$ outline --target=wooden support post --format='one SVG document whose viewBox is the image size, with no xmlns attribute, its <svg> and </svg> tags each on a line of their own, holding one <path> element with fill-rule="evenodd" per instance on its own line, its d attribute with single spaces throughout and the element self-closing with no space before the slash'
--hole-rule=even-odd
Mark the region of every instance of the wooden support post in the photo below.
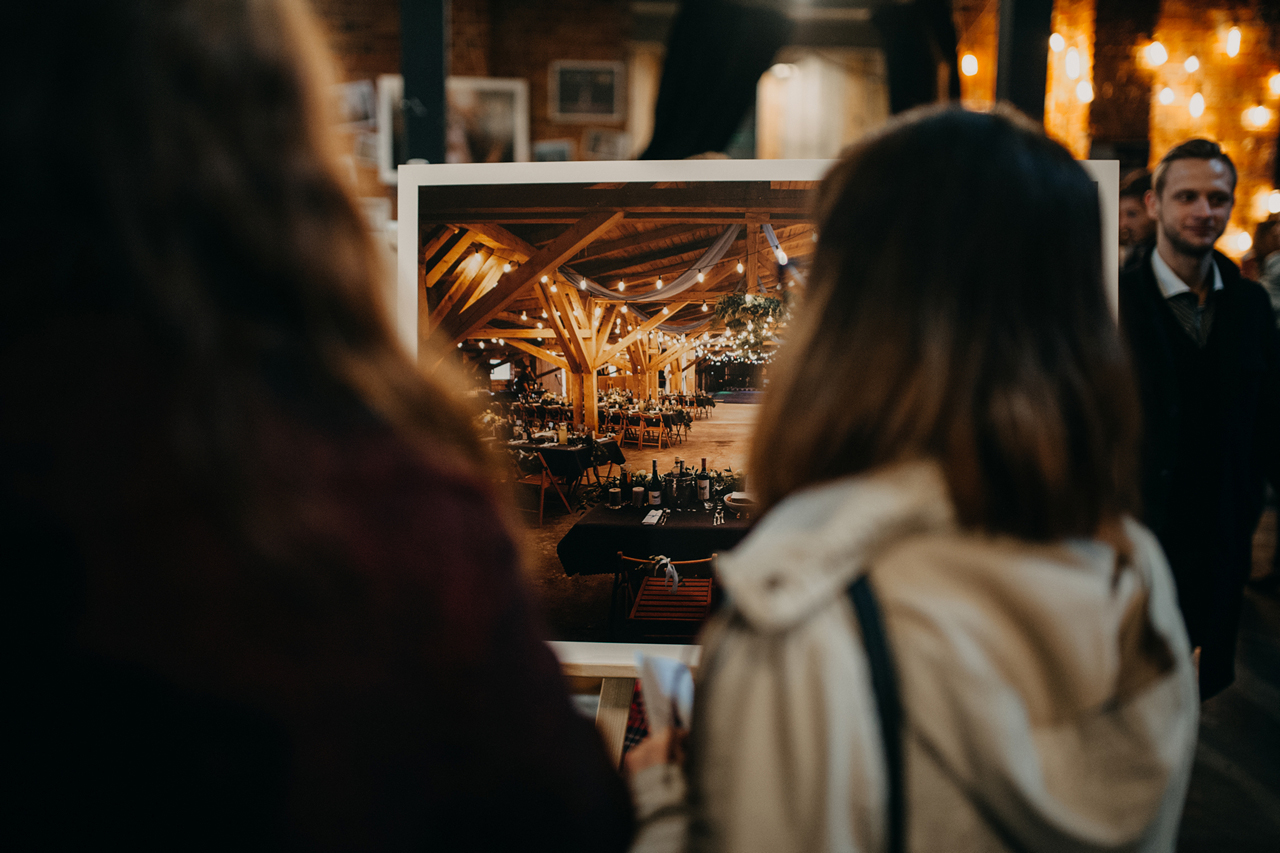
<svg viewBox="0 0 1280 853">
<path fill-rule="evenodd" d="M 566 373 L 566 394 L 572 414 L 572 422 L 579 425 L 582 421 L 581 393 L 583 384 L 582 375 L 569 369 Z"/>
<path fill-rule="evenodd" d="M 595 434 L 599 434 L 599 425 L 597 399 L 598 389 L 598 379 L 596 369 L 588 370 L 583 379 L 583 399 L 585 426 Z"/>
</svg>

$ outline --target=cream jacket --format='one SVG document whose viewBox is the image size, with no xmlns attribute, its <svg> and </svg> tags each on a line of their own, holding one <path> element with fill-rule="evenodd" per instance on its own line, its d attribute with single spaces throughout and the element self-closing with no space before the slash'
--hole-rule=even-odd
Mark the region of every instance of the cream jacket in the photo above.
<svg viewBox="0 0 1280 853">
<path fill-rule="evenodd" d="M 877 851 L 883 849 L 886 775 L 866 657 L 845 589 L 868 570 L 883 613 L 905 707 L 908 848 L 915 851 L 1173 851 L 1196 741 L 1198 701 L 1191 658 L 1168 567 L 1152 534 L 1130 519 L 1115 538 L 1122 548 L 1087 539 L 1043 545 L 958 531 L 941 476 L 931 463 L 912 463 L 810 489 L 781 503 L 718 568 L 730 602 L 706 629 L 693 732 L 690 796 L 679 767 L 652 767 L 632 779 L 641 828 L 635 850 L 800 851 Z"/>
</svg>

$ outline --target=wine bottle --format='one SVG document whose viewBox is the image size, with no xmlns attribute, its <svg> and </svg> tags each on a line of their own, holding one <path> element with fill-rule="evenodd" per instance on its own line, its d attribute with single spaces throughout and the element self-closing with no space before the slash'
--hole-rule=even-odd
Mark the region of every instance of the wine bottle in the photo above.
<svg viewBox="0 0 1280 853">
<path fill-rule="evenodd" d="M 629 496 L 630 480 L 629 472 L 625 464 L 620 465 L 620 487 L 624 496 Z"/>
<path fill-rule="evenodd" d="M 697 491 L 699 500 L 706 501 L 711 501 L 710 479 L 706 465 L 706 459 L 704 456 L 701 461 L 701 470 L 697 475 Z"/>
<path fill-rule="evenodd" d="M 652 462 L 652 473 L 648 487 L 649 505 L 656 507 L 661 505 L 661 480 L 658 471 L 657 462 L 655 458 Z"/>
</svg>

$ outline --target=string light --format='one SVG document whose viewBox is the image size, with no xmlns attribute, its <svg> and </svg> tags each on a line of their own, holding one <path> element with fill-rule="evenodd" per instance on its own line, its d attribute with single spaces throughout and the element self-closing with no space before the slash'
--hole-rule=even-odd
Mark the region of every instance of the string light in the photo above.
<svg viewBox="0 0 1280 853">
<path fill-rule="evenodd" d="M 554 293 L 557 292 L 557 287 L 555 283 L 551 283 L 550 286 L 550 292 Z"/>
<path fill-rule="evenodd" d="M 1071 79 L 1079 79 L 1081 71 L 1081 64 L 1079 52 L 1076 48 L 1072 47 L 1067 50 L 1065 60 L 1065 69 L 1067 77 Z"/>
<path fill-rule="evenodd" d="M 978 71 L 978 58 L 972 53 L 965 53 L 961 59 L 961 71 L 965 76 L 972 77 L 976 75 Z"/>
<path fill-rule="evenodd" d="M 669 313 L 668 307 L 664 306 L 661 312 L 665 315 Z"/>
<path fill-rule="evenodd" d="M 663 282 L 661 278 L 658 278 L 656 282 L 656 289 L 661 289 L 663 286 Z"/>
<path fill-rule="evenodd" d="M 547 311 L 544 309 L 541 313 L 541 315 L 543 319 L 547 319 L 548 317 Z"/>
<path fill-rule="evenodd" d="M 1049 45 L 1054 52 L 1062 52 L 1065 47 L 1065 38 L 1060 34 L 1055 32 L 1050 36 Z"/>
<path fill-rule="evenodd" d="M 1190 114 L 1193 118 L 1198 118 L 1204 113 L 1205 107 L 1205 102 L 1202 94 L 1196 92 L 1190 99 L 1188 107 Z"/>
<path fill-rule="evenodd" d="M 1274 190 L 1268 195 L 1267 204 L 1268 213 L 1280 213 L 1280 190 Z"/>
<path fill-rule="evenodd" d="M 1238 27 L 1233 27 L 1228 31 L 1226 50 L 1227 55 L 1233 58 L 1238 55 L 1241 45 L 1241 32 Z"/>
<path fill-rule="evenodd" d="M 625 281 L 618 281 L 618 291 L 621 292 L 625 291 Z"/>
<path fill-rule="evenodd" d="M 1256 130 L 1262 130 L 1270 123 L 1271 115 L 1271 111 L 1266 107 L 1259 104 L 1247 109 L 1243 113 L 1243 123 L 1248 128 Z"/>
<path fill-rule="evenodd" d="M 702 304 L 701 309 L 702 312 L 706 312 L 710 309 L 708 309 L 708 305 L 706 301 L 705 300 Z"/>
<path fill-rule="evenodd" d="M 1094 98 L 1094 93 L 1092 85 L 1086 81 L 1081 81 L 1077 85 L 1076 90 L 1076 94 L 1079 101 L 1086 104 L 1091 102 Z"/>
<path fill-rule="evenodd" d="M 744 268 L 743 263 L 739 260 L 736 267 L 738 273 L 740 274 L 744 272 Z"/>
<path fill-rule="evenodd" d="M 1271 94 L 1280 96 L 1280 73 L 1274 73 L 1269 79 L 1268 83 Z"/>
<path fill-rule="evenodd" d="M 501 338 L 500 337 L 497 341 L 497 342 L 500 346 L 504 346 L 505 344 L 505 340 Z"/>
<path fill-rule="evenodd" d="M 540 321 L 539 320 L 536 324 L 537 329 L 542 329 L 544 328 L 544 324 Z"/>
<path fill-rule="evenodd" d="M 545 284 L 549 282 L 549 278 L 546 274 L 541 277 L 541 282 Z"/>
<path fill-rule="evenodd" d="M 627 314 L 628 312 L 628 306 L 624 304 L 625 305 L 622 305 L 620 310 L 622 314 Z"/>
<path fill-rule="evenodd" d="M 697 275 L 697 281 L 701 283 L 705 281 L 705 277 L 703 272 L 699 271 Z"/>
<path fill-rule="evenodd" d="M 1149 66 L 1153 68 L 1161 66 L 1167 61 L 1168 57 L 1167 51 L 1161 43 L 1157 41 L 1153 41 L 1144 51 L 1144 56 Z"/>
<path fill-rule="evenodd" d="M 788 258 L 785 252 L 780 248 L 776 251 L 776 257 L 780 265 L 786 265 L 788 261 Z"/>
<path fill-rule="evenodd" d="M 504 262 L 503 267 L 503 271 L 508 274 L 512 268 L 510 262 Z"/>
<path fill-rule="evenodd" d="M 1175 94 L 1171 88 L 1165 87 L 1159 92 L 1158 99 L 1161 104 L 1167 105 L 1172 104 L 1175 98 Z"/>
<path fill-rule="evenodd" d="M 1185 70 L 1189 73 L 1193 73 L 1198 70 L 1200 64 L 1198 58 L 1193 55 L 1193 56 L 1188 57 L 1184 64 Z"/>
<path fill-rule="evenodd" d="M 521 314 L 521 318 L 519 318 L 523 321 L 527 321 L 528 317 L 527 316 L 527 312 L 522 310 Z"/>
</svg>

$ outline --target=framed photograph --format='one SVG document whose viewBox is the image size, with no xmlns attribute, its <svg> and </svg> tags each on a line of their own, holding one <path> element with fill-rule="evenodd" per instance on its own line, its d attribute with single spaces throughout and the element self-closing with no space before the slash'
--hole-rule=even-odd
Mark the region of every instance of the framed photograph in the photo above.
<svg viewBox="0 0 1280 853">
<path fill-rule="evenodd" d="M 401 75 L 380 75 L 377 79 L 377 148 L 376 155 L 380 181 L 386 185 L 395 185 L 397 181 L 397 165 L 405 161 L 407 154 L 405 123 L 402 106 L 403 96 L 403 81 Z"/>
<path fill-rule="evenodd" d="M 477 163 L 526 162 L 530 160 L 528 86 L 525 79 L 509 78 L 449 77 L 446 82 L 447 112 L 446 163 Z"/>
<path fill-rule="evenodd" d="M 597 160 L 625 160 L 630 158 L 631 138 L 629 133 L 615 130 L 593 128 L 585 131 L 583 137 L 584 159 Z"/>
<path fill-rule="evenodd" d="M 538 162 L 554 162 L 571 161 L 576 159 L 574 155 L 575 144 L 573 139 L 565 139 L 543 140 L 533 143 L 533 161 Z"/>
<path fill-rule="evenodd" d="M 372 128 L 376 122 L 376 107 L 374 85 L 371 80 L 359 80 L 335 86 L 340 122 L 350 128 Z"/>
<path fill-rule="evenodd" d="M 623 121 L 625 109 L 624 96 L 625 91 L 624 64 L 620 62 L 562 60 L 551 63 L 549 74 L 549 111 L 552 121 L 569 122 L 608 122 Z"/>
</svg>

